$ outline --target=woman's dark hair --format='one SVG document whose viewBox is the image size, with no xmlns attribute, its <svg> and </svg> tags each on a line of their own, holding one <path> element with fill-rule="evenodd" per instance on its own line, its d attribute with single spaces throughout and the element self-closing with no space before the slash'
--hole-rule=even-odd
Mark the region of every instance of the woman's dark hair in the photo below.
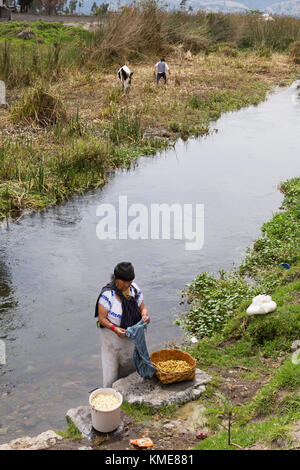
<svg viewBox="0 0 300 470">
<path fill-rule="evenodd" d="M 161 62 L 164 62 L 165 60 L 165 58 L 161 58 Z"/>
<path fill-rule="evenodd" d="M 114 273 L 115 279 L 119 279 L 125 281 L 132 281 L 135 277 L 134 267 L 133 267 L 132 263 L 128 262 L 122 262 L 117 264 L 114 270 Z"/>
</svg>

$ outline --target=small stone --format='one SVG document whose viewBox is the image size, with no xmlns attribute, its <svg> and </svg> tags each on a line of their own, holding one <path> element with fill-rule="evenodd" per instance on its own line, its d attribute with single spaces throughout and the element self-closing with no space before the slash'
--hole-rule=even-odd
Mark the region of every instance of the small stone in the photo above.
<svg viewBox="0 0 300 470">
<path fill-rule="evenodd" d="M 57 441 L 63 438 L 51 430 L 47 431 L 36 436 L 31 438 L 32 437 L 27 436 L 16 439 L 7 444 L 0 446 L 0 450 L 39 450 L 46 449 L 53 445 L 55 445 Z"/>
<path fill-rule="evenodd" d="M 31 28 L 28 28 L 18 33 L 16 37 L 20 39 L 31 40 L 29 39 L 34 39 L 37 37 Z"/>
<path fill-rule="evenodd" d="M 291 350 L 294 351 L 296 351 L 299 347 L 300 349 L 300 340 L 297 340 L 293 342 L 291 346 Z"/>
<path fill-rule="evenodd" d="M 163 427 L 167 429 L 171 429 L 175 427 L 174 424 L 170 423 L 168 423 L 163 426 Z"/>
</svg>

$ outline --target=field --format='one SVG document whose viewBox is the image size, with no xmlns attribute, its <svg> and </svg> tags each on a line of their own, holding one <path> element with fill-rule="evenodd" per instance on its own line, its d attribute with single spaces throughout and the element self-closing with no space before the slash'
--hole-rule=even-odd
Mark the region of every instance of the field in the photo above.
<svg viewBox="0 0 300 470">
<path fill-rule="evenodd" d="M 24 209 L 36 209 L 59 203 L 72 195 L 105 184 L 107 171 L 122 166 L 128 167 L 138 156 L 153 153 L 170 145 L 179 137 L 200 136 L 209 132 L 210 124 L 223 113 L 261 102 L 274 87 L 287 85 L 295 78 L 298 70 L 296 45 L 294 56 L 288 53 L 292 44 L 298 44 L 300 20 L 281 18 L 276 25 L 265 25 L 256 16 L 171 13 L 163 12 L 151 0 L 142 7 L 135 6 L 124 9 L 121 14 L 108 17 L 95 33 L 58 22 L 13 22 L 0 24 L 0 77 L 7 85 L 7 109 L 3 109 L 0 116 L 1 161 L 0 170 L 0 216 L 17 215 Z M 154 63 L 165 53 L 171 72 L 166 88 L 162 83 L 157 88 L 154 78 Z M 116 72 L 125 61 L 134 72 L 132 86 L 128 94 L 123 94 L 117 81 Z M 30 39 L 21 39 L 16 36 L 26 30 Z"/>
</svg>

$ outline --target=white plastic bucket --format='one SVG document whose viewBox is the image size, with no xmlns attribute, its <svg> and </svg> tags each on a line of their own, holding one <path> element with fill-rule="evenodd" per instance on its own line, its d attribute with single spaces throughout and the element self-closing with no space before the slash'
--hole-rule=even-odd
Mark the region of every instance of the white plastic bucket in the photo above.
<svg viewBox="0 0 300 470">
<path fill-rule="evenodd" d="M 120 424 L 120 408 L 123 402 L 123 398 L 121 394 L 115 390 L 111 388 L 99 388 L 91 393 L 89 399 L 89 403 L 91 407 L 92 423 L 93 428 L 100 432 L 110 432 L 116 429 Z M 113 409 L 108 411 L 103 410 L 98 410 L 92 405 L 92 401 L 99 393 L 104 394 L 111 394 L 115 396 L 121 402 L 117 407 Z"/>
</svg>

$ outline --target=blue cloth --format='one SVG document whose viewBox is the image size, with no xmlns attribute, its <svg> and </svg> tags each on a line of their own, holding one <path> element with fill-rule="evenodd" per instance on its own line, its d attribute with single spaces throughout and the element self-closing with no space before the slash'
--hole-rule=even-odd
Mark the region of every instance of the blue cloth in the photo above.
<svg viewBox="0 0 300 470">
<path fill-rule="evenodd" d="M 136 369 L 139 375 L 144 378 L 150 378 L 154 375 L 155 369 L 150 359 L 146 344 L 145 337 L 145 329 L 147 325 L 143 318 L 138 323 L 132 326 L 127 328 L 125 333 L 134 343 L 135 347 L 133 355 L 133 361 Z"/>
</svg>

